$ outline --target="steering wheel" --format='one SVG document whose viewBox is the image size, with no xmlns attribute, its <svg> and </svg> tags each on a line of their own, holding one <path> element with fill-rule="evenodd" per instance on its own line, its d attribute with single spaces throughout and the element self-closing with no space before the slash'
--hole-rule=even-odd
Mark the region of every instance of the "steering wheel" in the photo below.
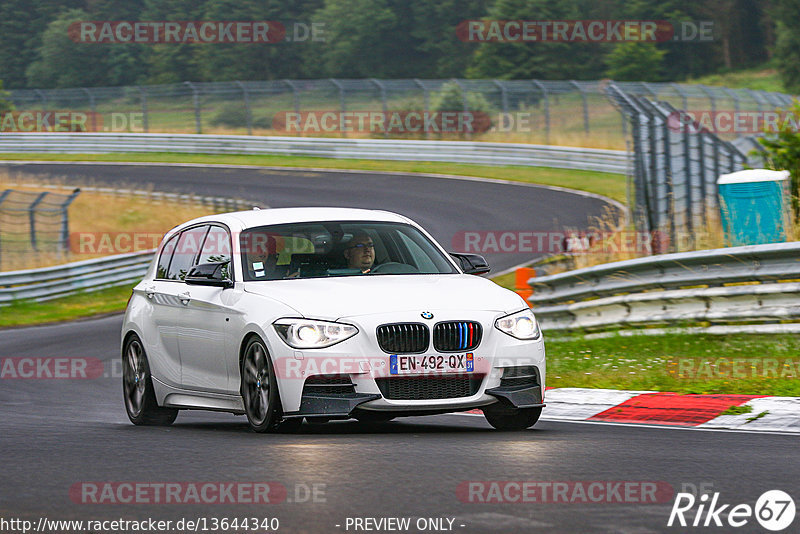
<svg viewBox="0 0 800 534">
<path fill-rule="evenodd" d="M 419 273 L 418 269 L 411 265 L 397 262 L 387 262 L 376 266 L 371 269 L 369 273 L 388 274 L 402 274 Z"/>
</svg>

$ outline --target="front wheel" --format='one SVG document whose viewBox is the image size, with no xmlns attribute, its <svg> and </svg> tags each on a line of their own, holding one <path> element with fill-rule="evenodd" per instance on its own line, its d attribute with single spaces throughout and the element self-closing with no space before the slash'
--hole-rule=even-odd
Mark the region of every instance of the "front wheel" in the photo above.
<svg viewBox="0 0 800 534">
<path fill-rule="evenodd" d="M 257 432 L 266 432 L 276 429 L 281 420 L 281 411 L 278 392 L 277 381 L 271 361 L 263 341 L 257 337 L 253 337 L 247 344 L 244 353 L 241 370 L 241 392 L 246 415 L 251 428 Z"/>
<path fill-rule="evenodd" d="M 126 412 L 131 422 L 136 425 L 169 425 L 174 422 L 178 414 L 178 410 L 158 406 L 151 378 L 148 361 L 140 339 L 134 334 L 129 337 L 123 348 L 123 390 Z"/>
<path fill-rule="evenodd" d="M 499 403 L 483 409 L 485 416 L 490 425 L 498 430 L 505 431 L 520 431 L 534 426 L 539 419 L 542 411 L 542 407 L 532 408 L 516 408 L 500 405 Z"/>
</svg>

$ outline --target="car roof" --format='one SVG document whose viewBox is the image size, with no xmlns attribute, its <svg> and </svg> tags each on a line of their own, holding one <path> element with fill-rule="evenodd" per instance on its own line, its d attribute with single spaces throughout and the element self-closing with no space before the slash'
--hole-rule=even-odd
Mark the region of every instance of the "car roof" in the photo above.
<svg viewBox="0 0 800 534">
<path fill-rule="evenodd" d="M 227 213 L 202 217 L 180 225 L 180 228 L 194 224 L 205 222 L 218 222 L 242 229 L 279 224 L 328 221 L 366 221 L 414 223 L 405 217 L 388 211 L 351 208 L 327 207 L 297 207 L 295 208 L 282 208 L 260 209 Z"/>
</svg>

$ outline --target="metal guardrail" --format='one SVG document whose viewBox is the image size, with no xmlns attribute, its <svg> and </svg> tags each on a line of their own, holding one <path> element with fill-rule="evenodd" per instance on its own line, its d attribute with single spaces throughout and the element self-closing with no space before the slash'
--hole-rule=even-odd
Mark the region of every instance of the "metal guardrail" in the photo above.
<svg viewBox="0 0 800 534">
<path fill-rule="evenodd" d="M 800 320 L 800 243 L 780 243 L 671 254 L 612 263 L 531 279 L 527 282 L 535 291 L 528 299 L 545 330 L 591 329 L 615 326 L 636 326 L 690 322 L 771 322 Z"/>
<path fill-rule="evenodd" d="M 4 133 L 0 138 L 0 152 L 22 153 L 29 152 L 70 153 L 120 153 L 167 152 L 221 154 L 262 154 L 354 159 L 371 159 L 405 161 L 435 161 L 497 165 L 516 165 L 599 171 L 622 174 L 626 173 L 628 162 L 627 153 L 623 151 L 538 145 L 451 141 L 386 140 L 382 139 L 346 139 L 295 137 L 269 137 L 226 135 L 168 134 L 49 133 Z"/>
<path fill-rule="evenodd" d="M 16 300 L 29 299 L 41 301 L 68 295 L 87 290 L 94 290 L 134 283 L 142 279 L 153 258 L 155 249 L 141 252 L 117 255 L 44 268 L 0 273 L 0 305 L 8 304 Z"/>
</svg>

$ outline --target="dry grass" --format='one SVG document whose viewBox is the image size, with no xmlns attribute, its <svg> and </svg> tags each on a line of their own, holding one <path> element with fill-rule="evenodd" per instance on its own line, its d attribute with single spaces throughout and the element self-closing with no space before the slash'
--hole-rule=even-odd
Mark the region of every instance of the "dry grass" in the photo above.
<svg viewBox="0 0 800 534">
<path fill-rule="evenodd" d="M 33 251 L 27 243 L 21 244 L 13 250 L 3 249 L 0 266 L 3 271 L 43 267 L 115 254 L 149 249 L 157 245 L 158 237 L 176 225 L 190 219 L 212 213 L 211 209 L 195 203 L 184 203 L 172 202 L 157 196 L 151 198 L 90 191 L 82 191 L 69 208 L 70 250 L 65 252 L 51 251 Z M 7 189 L 36 192 L 47 191 L 64 194 L 76 187 L 72 182 L 69 186 L 56 180 L 44 183 L 25 176 L 15 176 L 13 180 L 6 175 L 0 174 L 0 191 Z M 7 224 L 13 222 L 15 227 L 7 229 L 18 235 L 29 230 L 26 216 L 12 218 L 6 213 L 2 221 Z M 91 188 L 91 183 L 83 186 Z"/>
</svg>

